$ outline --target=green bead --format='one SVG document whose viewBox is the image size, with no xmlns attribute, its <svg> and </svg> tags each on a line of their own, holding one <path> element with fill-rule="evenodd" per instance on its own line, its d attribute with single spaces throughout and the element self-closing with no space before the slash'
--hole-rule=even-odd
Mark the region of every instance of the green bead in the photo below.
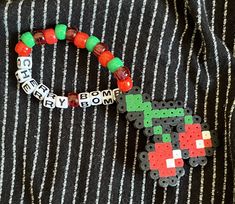
<svg viewBox="0 0 235 204">
<path fill-rule="evenodd" d="M 152 125 L 152 121 L 151 118 L 144 118 L 144 127 L 152 127 L 153 123 Z"/>
<path fill-rule="evenodd" d="M 124 66 L 124 64 L 122 60 L 120 58 L 116 57 L 114 58 L 108 62 L 107 66 L 110 72 L 114 73 L 117 69 L 123 66 Z"/>
<path fill-rule="evenodd" d="M 65 40 L 66 38 L 67 26 L 63 24 L 57 24 L 55 27 L 55 34 L 57 38 L 57 39 L 61 40 Z"/>
<path fill-rule="evenodd" d="M 31 48 L 35 45 L 35 41 L 33 35 L 29 32 L 25 32 L 27 33 L 22 34 L 21 39 L 24 44 L 28 47 Z"/>
<path fill-rule="evenodd" d="M 163 131 L 161 126 L 154 126 L 153 129 L 154 134 L 162 134 Z"/>
<path fill-rule="evenodd" d="M 92 52 L 97 44 L 101 42 L 100 41 L 97 37 L 93 36 L 91 36 L 87 39 L 86 43 L 86 47 L 88 51 Z"/>
<path fill-rule="evenodd" d="M 184 109 L 182 108 L 177 108 L 176 111 L 176 113 L 178 117 L 183 116 L 184 116 Z"/>
<path fill-rule="evenodd" d="M 193 124 L 193 117 L 190 115 L 186 115 L 184 119 L 186 125 L 187 124 Z"/>
<path fill-rule="evenodd" d="M 171 138 L 170 134 L 162 134 L 162 138 L 163 142 L 171 142 Z"/>
</svg>

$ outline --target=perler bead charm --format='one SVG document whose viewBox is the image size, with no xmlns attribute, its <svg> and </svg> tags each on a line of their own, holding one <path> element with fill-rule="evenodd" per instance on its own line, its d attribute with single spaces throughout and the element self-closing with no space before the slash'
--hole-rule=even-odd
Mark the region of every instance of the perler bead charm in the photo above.
<svg viewBox="0 0 235 204">
<path fill-rule="evenodd" d="M 140 87 L 133 87 L 131 90 L 124 94 L 120 94 L 117 98 L 117 108 L 119 112 L 126 113 L 126 117 L 128 121 L 133 122 L 135 128 L 139 129 L 143 129 L 143 134 L 148 137 L 148 141 L 151 141 L 145 146 L 146 151 L 140 152 L 138 156 L 140 163 L 140 168 L 145 171 L 150 171 L 150 177 L 155 180 L 158 180 L 159 186 L 163 187 L 172 186 L 176 186 L 178 181 L 184 174 L 184 159 L 188 159 L 189 164 L 193 167 L 206 165 L 207 161 L 206 156 L 212 156 L 215 148 L 218 144 L 217 136 L 215 131 L 209 131 L 209 125 L 205 123 L 201 123 L 201 118 L 196 115 L 192 115 L 192 110 L 189 108 L 184 108 L 182 102 L 178 101 L 175 102 L 171 101 L 167 102 L 163 101 L 159 102 L 155 101 L 150 101 L 150 95 L 146 94 L 140 94 Z"/>
</svg>

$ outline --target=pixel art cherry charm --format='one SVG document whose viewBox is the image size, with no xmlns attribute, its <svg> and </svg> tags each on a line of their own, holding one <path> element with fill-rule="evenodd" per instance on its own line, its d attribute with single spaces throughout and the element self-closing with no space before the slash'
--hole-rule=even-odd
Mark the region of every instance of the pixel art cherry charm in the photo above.
<svg viewBox="0 0 235 204">
<path fill-rule="evenodd" d="M 117 108 L 120 113 L 126 113 L 126 117 L 128 121 L 132 122 L 135 128 L 142 130 L 144 135 L 148 138 L 148 143 L 145 147 L 146 151 L 140 152 L 138 156 L 140 163 L 140 168 L 145 171 L 150 171 L 150 177 L 155 180 L 158 180 L 159 186 L 165 187 L 170 186 L 176 186 L 178 181 L 184 174 L 184 160 L 188 158 L 188 162 L 193 168 L 199 165 L 204 166 L 207 162 L 207 156 L 212 156 L 216 146 L 218 145 L 216 131 L 209 131 L 209 125 L 201 122 L 200 116 L 194 115 L 193 116 L 191 108 L 184 108 L 182 101 L 171 101 L 167 102 L 163 101 L 159 102 L 155 101 L 150 101 L 150 95 L 145 93 L 141 94 L 139 87 L 133 87 L 131 90 L 124 94 L 120 94 L 117 99 Z"/>
</svg>

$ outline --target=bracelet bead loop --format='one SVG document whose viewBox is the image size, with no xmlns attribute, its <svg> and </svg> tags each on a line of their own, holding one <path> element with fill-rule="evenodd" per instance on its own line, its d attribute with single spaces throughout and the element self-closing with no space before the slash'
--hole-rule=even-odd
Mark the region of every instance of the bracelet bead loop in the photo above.
<svg viewBox="0 0 235 204">
<path fill-rule="evenodd" d="M 68 27 L 63 24 L 56 24 L 55 29 L 51 28 L 48 28 L 44 30 L 37 30 L 32 33 L 30 32 L 26 32 L 21 35 L 20 41 L 16 44 L 15 49 L 19 56 L 17 59 L 17 64 L 18 70 L 14 73 L 19 83 L 23 83 L 22 86 L 23 90 L 28 94 L 32 94 L 40 100 L 44 100 L 43 105 L 49 108 L 60 107 L 58 108 L 77 107 L 88 107 L 92 105 L 98 105 L 103 104 L 107 105 L 114 102 L 116 95 L 114 92 L 126 92 L 132 89 L 133 85 L 133 82 L 130 76 L 130 72 L 128 68 L 124 66 L 124 62 L 119 58 L 114 56 L 109 50 L 107 45 L 99 40 L 96 36 L 90 36 L 86 33 L 79 31 L 75 28 Z M 86 49 L 97 57 L 100 64 L 111 72 L 117 81 L 118 89 L 110 90 L 105 90 L 102 92 L 96 92 L 77 94 L 72 92 L 68 94 L 68 97 L 62 96 L 57 96 L 54 94 L 49 92 L 49 88 L 43 84 L 39 84 L 32 77 L 31 71 L 32 67 L 32 57 L 30 56 L 32 52 L 32 48 L 36 45 L 54 44 L 58 42 L 58 40 L 65 40 L 68 42 L 72 42 L 78 48 Z"/>
</svg>

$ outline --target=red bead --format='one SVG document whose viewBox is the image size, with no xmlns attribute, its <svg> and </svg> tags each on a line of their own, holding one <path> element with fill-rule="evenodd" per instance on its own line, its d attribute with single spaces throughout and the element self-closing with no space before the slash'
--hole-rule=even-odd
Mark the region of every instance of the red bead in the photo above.
<svg viewBox="0 0 235 204">
<path fill-rule="evenodd" d="M 100 64 L 104 67 L 106 67 L 108 62 L 115 57 L 113 55 L 110 51 L 106 51 L 102 53 L 98 58 Z"/>
<path fill-rule="evenodd" d="M 68 93 L 68 102 L 70 107 L 78 107 L 79 106 L 79 102 L 78 95 L 77 93 L 71 92 L 72 93 Z"/>
<path fill-rule="evenodd" d="M 95 47 L 93 51 L 93 54 L 97 57 L 98 57 L 104 52 L 108 50 L 108 46 L 104 43 L 98 43 Z"/>
<path fill-rule="evenodd" d="M 114 73 L 114 77 L 118 80 L 122 81 L 126 79 L 128 77 L 130 77 L 130 72 L 128 68 L 124 66 L 122 67 L 121 67 L 116 71 Z"/>
<path fill-rule="evenodd" d="M 40 31 L 35 31 L 34 34 L 34 38 L 37 45 L 42 45 L 46 44 L 46 41 L 43 31 L 39 30 Z"/>
<path fill-rule="evenodd" d="M 86 48 L 86 42 L 89 37 L 89 35 L 83 32 L 78 32 L 75 37 L 74 40 L 75 47 L 76 46 L 79 48 Z"/>
<path fill-rule="evenodd" d="M 47 44 L 54 44 L 58 42 L 58 38 L 57 40 L 54 29 L 50 28 L 48 29 L 47 29 L 43 31 L 45 39 Z"/>
<path fill-rule="evenodd" d="M 74 40 L 77 34 L 78 30 L 75 28 L 68 28 L 66 34 L 66 40 L 69 42 L 74 42 Z"/>
<path fill-rule="evenodd" d="M 132 90 L 133 84 L 132 79 L 129 77 L 126 78 L 126 79 L 122 81 L 118 80 L 117 81 L 118 88 L 123 92 L 126 92 L 130 90 L 131 88 Z"/>
<path fill-rule="evenodd" d="M 32 49 L 28 47 L 21 41 L 20 41 L 16 44 L 15 49 L 16 53 L 17 52 L 19 56 L 29 56 L 32 50 Z"/>
</svg>

